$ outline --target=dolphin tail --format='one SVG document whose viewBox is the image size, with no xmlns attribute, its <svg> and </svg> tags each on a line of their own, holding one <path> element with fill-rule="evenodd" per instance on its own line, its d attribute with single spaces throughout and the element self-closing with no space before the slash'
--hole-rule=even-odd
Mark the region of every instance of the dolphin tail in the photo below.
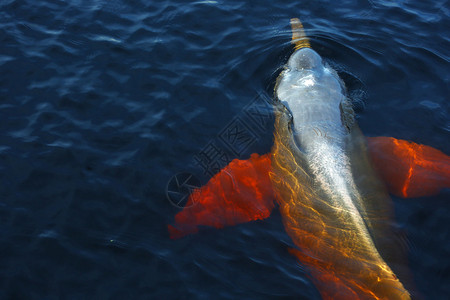
<svg viewBox="0 0 450 300">
<path fill-rule="evenodd" d="M 290 21 L 292 33 L 292 42 L 295 46 L 295 50 L 298 50 L 302 48 L 311 48 L 309 40 L 304 31 L 303 26 L 301 22 L 298 18 L 292 18 Z"/>
</svg>

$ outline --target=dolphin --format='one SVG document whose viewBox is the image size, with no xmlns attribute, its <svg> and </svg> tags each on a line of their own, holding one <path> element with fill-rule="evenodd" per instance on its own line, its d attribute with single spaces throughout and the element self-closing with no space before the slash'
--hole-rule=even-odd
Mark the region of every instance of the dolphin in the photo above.
<svg viewBox="0 0 450 300">
<path fill-rule="evenodd" d="M 393 213 L 389 192 L 404 197 L 415 197 L 438 192 L 443 188 L 450 188 L 450 158 L 438 150 L 422 145 L 387 137 L 367 138 L 363 136 L 357 124 L 351 102 L 347 97 L 344 83 L 333 69 L 311 47 L 299 19 L 291 19 L 292 39 L 295 49 L 277 80 L 275 87 L 274 107 L 275 117 L 273 146 L 270 153 L 263 155 L 253 154 L 246 160 L 235 159 L 218 173 L 205 185 L 192 193 L 185 208 L 175 216 L 175 225 L 168 225 L 171 238 L 178 238 L 198 231 L 198 226 L 222 227 L 267 218 L 275 207 L 279 208 L 286 231 L 296 248 L 288 249 L 308 270 L 323 299 L 410 299 L 411 295 L 402 282 L 402 278 L 407 278 L 407 272 L 402 267 L 402 251 L 393 235 L 392 221 Z M 410 186 L 424 182 L 420 189 L 415 189 Z M 400 167 L 391 167 L 394 161 Z M 386 189 L 385 180 L 390 181 Z M 399 272 L 394 272 L 394 265 Z"/>
<path fill-rule="evenodd" d="M 275 138 L 272 153 L 272 170 L 270 175 L 285 227 L 295 244 L 300 250 L 292 250 L 309 268 L 324 297 L 332 299 L 341 298 L 349 299 L 357 295 L 378 298 L 401 299 L 410 299 L 409 294 L 379 252 L 375 239 L 387 224 L 379 217 L 389 212 L 385 205 L 389 196 L 377 178 L 365 154 L 364 138 L 356 124 L 351 104 L 346 95 L 345 87 L 335 71 L 324 62 L 305 40 L 300 40 L 296 45 L 296 50 L 287 63 L 285 70 L 280 74 L 275 90 L 276 97 L 283 108 L 277 113 L 275 123 Z M 291 21 L 295 38 L 304 36 L 301 24 L 297 18 Z"/>
</svg>

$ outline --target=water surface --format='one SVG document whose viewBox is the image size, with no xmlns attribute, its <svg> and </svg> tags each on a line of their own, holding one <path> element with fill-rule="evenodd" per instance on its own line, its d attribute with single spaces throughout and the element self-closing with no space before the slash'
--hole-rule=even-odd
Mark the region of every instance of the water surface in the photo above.
<svg viewBox="0 0 450 300">
<path fill-rule="evenodd" d="M 292 1 L 280 4 L 275 1 L 111 1 L 5 0 L 0 3 L 0 198 L 0 299 L 114 298 L 169 299 L 235 298 L 256 299 L 269 298 L 321 299 L 306 272 L 286 250 L 293 245 L 284 231 L 279 214 L 275 212 L 269 219 L 220 230 L 212 230 L 176 241 L 169 239 L 166 226 L 178 211 L 166 198 L 167 185 L 172 176 L 181 172 L 190 172 L 203 184 L 219 166 L 234 158 L 246 158 L 252 152 L 267 153 L 273 141 L 270 122 L 255 123 L 246 112 L 255 107 L 267 112 L 264 103 L 271 103 L 275 78 L 291 52 L 289 18 L 301 17 L 314 49 L 337 70 L 346 83 L 357 110 L 360 127 L 367 136 L 387 135 L 426 144 L 450 154 L 449 57 L 449 13 L 447 1 L 340 1 Z M 405 200 L 394 198 L 398 224 L 407 235 L 405 242 L 410 254 L 409 263 L 418 289 L 426 299 L 444 299 L 450 292 L 450 195 L 447 191 L 435 197 Z M 237 147 L 224 144 L 224 129 L 243 123 L 251 128 L 251 139 Z M 213 145 L 224 158 L 205 169 L 198 156 Z"/>
</svg>

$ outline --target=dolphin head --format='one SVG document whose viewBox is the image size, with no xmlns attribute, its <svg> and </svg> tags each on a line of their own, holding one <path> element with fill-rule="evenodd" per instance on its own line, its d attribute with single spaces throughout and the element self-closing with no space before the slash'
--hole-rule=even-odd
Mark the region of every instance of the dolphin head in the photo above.
<svg viewBox="0 0 450 300">
<path fill-rule="evenodd" d="M 287 67 L 292 70 L 300 71 L 302 70 L 319 71 L 323 65 L 322 64 L 322 59 L 315 51 L 310 48 L 303 48 L 296 51 L 290 58 L 287 64 Z"/>
<path fill-rule="evenodd" d="M 307 47 L 296 50 L 289 59 L 285 69 L 280 73 L 275 90 L 276 97 L 291 115 L 292 121 L 289 125 L 294 135 L 297 147 L 307 151 L 312 151 L 315 144 L 310 142 L 317 140 L 318 132 L 324 132 L 323 135 L 341 140 L 342 136 L 347 133 L 354 123 L 353 112 L 346 96 L 345 85 L 338 75 L 313 49 Z M 321 126 L 318 131 L 318 126 Z"/>
<path fill-rule="evenodd" d="M 305 47 L 295 51 L 290 57 L 284 70 L 280 74 L 275 87 L 275 91 L 277 98 L 289 108 L 294 115 L 296 115 L 295 111 L 300 111 L 311 110 L 311 103 L 321 104 L 319 103 L 337 104 L 334 106 L 329 106 L 330 109 L 334 108 L 339 109 L 338 105 L 345 97 L 345 86 L 337 74 L 320 56 L 317 52 L 310 48 Z"/>
</svg>

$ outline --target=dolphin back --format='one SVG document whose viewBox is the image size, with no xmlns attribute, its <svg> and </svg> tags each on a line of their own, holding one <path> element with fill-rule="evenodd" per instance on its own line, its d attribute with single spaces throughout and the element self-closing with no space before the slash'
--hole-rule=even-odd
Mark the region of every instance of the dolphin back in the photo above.
<svg viewBox="0 0 450 300">
<path fill-rule="evenodd" d="M 272 171 L 270 175 L 275 194 L 287 233 L 299 249 L 292 251 L 310 271 L 314 282 L 324 299 L 356 299 L 365 298 L 374 299 L 385 297 L 391 299 L 411 299 L 408 292 L 386 262 L 378 252 L 377 243 L 373 241 L 373 237 L 384 236 L 388 227 L 388 219 L 379 217 L 377 204 L 389 199 L 382 186 L 368 184 L 372 179 L 376 179 L 375 175 L 371 174 L 369 162 L 363 154 L 356 158 L 355 169 L 368 168 L 371 175 L 357 183 L 367 190 L 367 197 L 361 203 L 370 203 L 366 206 L 359 205 L 358 209 L 363 211 L 362 217 L 367 223 L 367 230 L 362 230 L 354 221 L 354 212 L 334 204 L 329 195 L 314 178 L 305 155 L 298 147 L 292 133 L 290 112 L 280 103 L 277 107 L 274 136 L 274 145 L 272 151 Z M 360 144 L 359 129 L 355 126 L 348 138 L 357 137 L 355 145 L 349 146 L 352 153 L 357 153 L 364 144 Z M 382 211 L 389 211 L 389 206 L 383 205 Z M 388 244 L 381 239 L 381 245 Z"/>
</svg>

